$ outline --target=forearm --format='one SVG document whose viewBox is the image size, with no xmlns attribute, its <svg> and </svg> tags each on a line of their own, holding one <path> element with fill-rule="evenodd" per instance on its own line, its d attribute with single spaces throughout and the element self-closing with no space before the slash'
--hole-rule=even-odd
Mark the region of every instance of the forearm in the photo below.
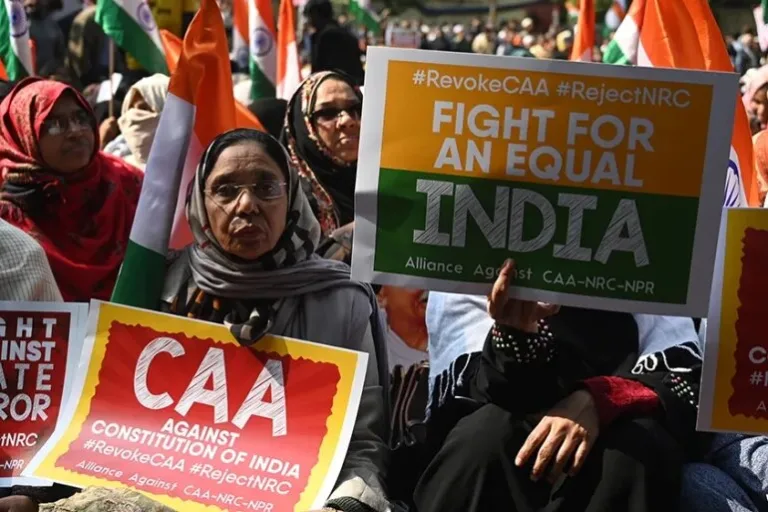
<svg viewBox="0 0 768 512">
<path fill-rule="evenodd" d="M 526 414 L 539 412 L 559 398 L 561 389 L 554 369 L 557 350 L 555 340 L 546 323 L 541 321 L 537 333 L 528 333 L 504 326 L 494 325 L 489 333 L 484 346 L 480 369 L 476 378 L 476 399 L 496 404 L 512 412 Z"/>
</svg>

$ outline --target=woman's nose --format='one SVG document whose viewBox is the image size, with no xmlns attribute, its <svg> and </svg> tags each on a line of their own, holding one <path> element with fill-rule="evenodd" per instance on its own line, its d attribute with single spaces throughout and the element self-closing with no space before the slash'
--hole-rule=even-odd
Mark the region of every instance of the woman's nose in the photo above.
<svg viewBox="0 0 768 512">
<path fill-rule="evenodd" d="M 255 213 L 259 213 L 260 209 L 258 199 L 250 187 L 243 187 L 241 190 L 235 204 L 236 208 L 236 213 L 242 214 Z"/>
<path fill-rule="evenodd" d="M 347 127 L 359 122 L 359 117 L 350 115 L 346 110 L 340 113 L 338 120 L 338 127 Z"/>
</svg>

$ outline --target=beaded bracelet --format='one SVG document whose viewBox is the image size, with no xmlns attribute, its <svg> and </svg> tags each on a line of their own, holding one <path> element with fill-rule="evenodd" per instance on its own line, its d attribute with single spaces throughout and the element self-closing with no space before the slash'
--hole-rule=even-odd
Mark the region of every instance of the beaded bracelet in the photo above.
<svg viewBox="0 0 768 512">
<path fill-rule="evenodd" d="M 554 357 L 555 351 L 554 336 L 546 322 L 541 320 L 538 325 L 538 333 L 524 333 L 518 330 L 495 324 L 491 331 L 491 341 L 494 348 L 507 352 L 511 351 L 515 360 L 522 363 L 529 363 L 538 361 L 551 362 Z"/>
<path fill-rule="evenodd" d="M 697 406 L 697 396 L 696 396 L 698 389 L 696 389 L 691 385 L 681 376 L 672 373 L 665 381 L 668 381 L 667 384 L 670 388 L 672 392 L 676 394 L 680 399 L 686 401 L 693 406 Z"/>
</svg>

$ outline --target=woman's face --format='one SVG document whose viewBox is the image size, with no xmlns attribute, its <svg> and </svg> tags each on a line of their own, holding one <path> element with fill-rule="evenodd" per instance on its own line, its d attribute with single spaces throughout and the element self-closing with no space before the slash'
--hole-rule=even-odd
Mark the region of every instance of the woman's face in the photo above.
<svg viewBox="0 0 768 512">
<path fill-rule="evenodd" d="M 129 108 L 150 112 L 154 112 L 151 106 L 147 103 L 145 99 L 139 91 L 136 91 L 133 95 L 131 99 L 131 104 L 130 102 Z"/>
<path fill-rule="evenodd" d="M 762 88 L 756 91 L 751 101 L 751 109 L 752 113 L 760 123 L 761 129 L 766 129 L 768 126 L 768 97 L 766 89 Z"/>
<path fill-rule="evenodd" d="M 228 253 L 245 260 L 255 260 L 273 249 L 285 229 L 288 205 L 286 179 L 277 163 L 269 156 L 260 143 L 253 141 L 245 141 L 226 148 L 220 155 L 205 183 L 205 207 L 213 234 L 223 249 Z"/>
<path fill-rule="evenodd" d="M 346 162 L 351 163 L 357 160 L 360 129 L 361 102 L 351 87 L 343 81 L 336 79 L 327 79 L 318 87 L 315 104 L 311 117 L 321 141 L 334 156 Z"/>
<path fill-rule="evenodd" d="M 95 142 L 94 121 L 92 115 L 81 107 L 77 101 L 71 94 L 65 93 L 58 99 L 53 108 L 42 124 L 39 136 L 39 145 L 41 156 L 46 165 L 55 171 L 64 174 L 74 173 L 83 169 L 89 164 L 93 156 Z"/>
</svg>

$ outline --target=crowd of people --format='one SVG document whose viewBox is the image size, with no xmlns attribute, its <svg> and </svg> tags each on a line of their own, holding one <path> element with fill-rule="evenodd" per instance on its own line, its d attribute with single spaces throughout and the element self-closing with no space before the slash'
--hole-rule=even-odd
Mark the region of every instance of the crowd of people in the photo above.
<svg viewBox="0 0 768 512">
<path fill-rule="evenodd" d="M 417 511 L 421 512 L 554 511 L 615 512 L 725 512 L 768 511 L 768 437 L 696 433 L 695 427 L 702 356 L 699 319 L 608 312 L 509 299 L 508 288 L 514 284 L 514 261 L 499 262 L 501 270 L 488 298 L 430 292 L 423 313 L 430 360 L 391 372 L 382 299 L 370 285 L 350 280 L 355 188 L 363 95 L 366 31 L 358 31 L 345 16 L 336 17 L 328 0 L 310 0 L 305 7 L 307 34 L 301 43 L 308 74 L 290 100 L 243 98 L 269 133 L 241 129 L 219 134 L 203 153 L 187 201 L 186 214 L 195 242 L 171 258 L 158 311 L 226 324 L 242 344 L 253 345 L 267 332 L 365 352 L 370 356 L 364 392 L 345 462 L 325 509 L 352 512 Z M 92 4 L 73 16 L 68 32 L 49 18 L 54 6 L 42 0 L 28 0 L 41 76 L 2 85 L 0 108 L 0 301 L 85 301 L 110 298 L 125 253 L 148 158 L 168 90 L 169 77 L 127 70 L 112 100 L 115 117 L 94 92 L 110 70 Z M 531 18 L 490 25 L 477 18 L 469 26 L 395 21 L 422 32 L 422 48 L 537 58 L 567 59 L 573 42 L 573 29 L 540 29 Z M 732 52 L 735 67 L 744 66 L 745 102 L 754 119 L 757 158 L 768 162 L 768 142 L 763 135 L 768 122 L 768 79 L 752 41 L 740 36 Z M 0 511 L 27 512 L 62 498 L 61 511 L 79 490 L 57 485 L 50 488 L 15 487 L 4 490 Z M 246 77 L 235 84 L 235 97 L 242 97 Z"/>
</svg>

